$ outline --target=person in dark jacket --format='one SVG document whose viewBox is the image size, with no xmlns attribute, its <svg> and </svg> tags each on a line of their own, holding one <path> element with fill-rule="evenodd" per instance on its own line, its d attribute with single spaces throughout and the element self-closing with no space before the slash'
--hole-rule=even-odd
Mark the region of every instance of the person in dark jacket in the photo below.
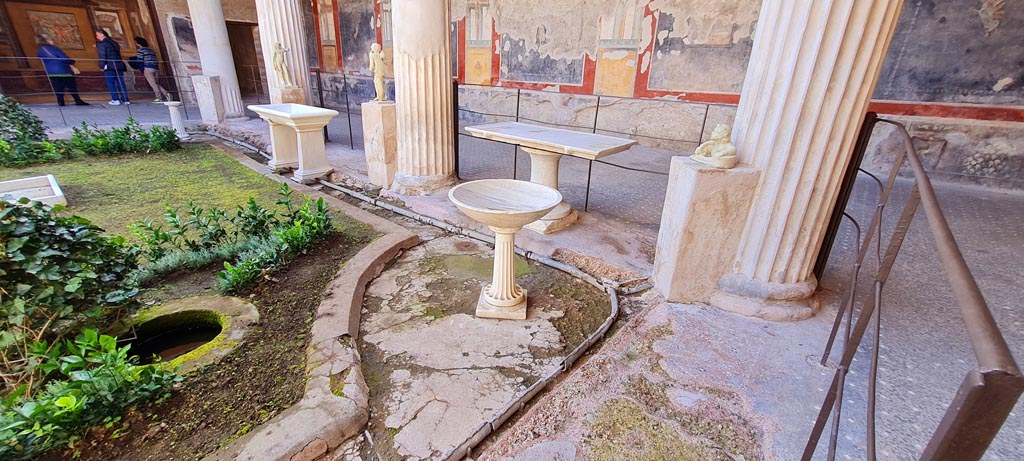
<svg viewBox="0 0 1024 461">
<path fill-rule="evenodd" d="M 78 92 L 75 74 L 76 70 L 72 65 L 75 61 L 67 56 L 59 47 L 55 46 L 51 36 L 41 33 L 38 37 L 39 48 L 36 55 L 41 59 L 59 106 L 65 106 L 64 93 L 69 91 L 77 106 L 90 105 L 81 99 Z"/>
<path fill-rule="evenodd" d="M 117 42 L 110 38 L 109 34 L 104 30 L 97 30 L 95 34 L 97 42 L 97 50 L 99 57 L 98 64 L 100 69 L 103 70 L 106 84 L 111 95 L 111 100 L 108 104 L 113 105 L 130 104 L 128 97 L 127 90 L 123 74 L 127 68 L 121 54 L 120 46 Z"/>
<path fill-rule="evenodd" d="M 134 40 L 138 48 L 138 54 L 136 58 L 141 64 L 141 69 L 147 81 L 154 92 L 155 96 L 154 102 L 172 101 L 171 94 L 158 83 L 158 59 L 154 50 L 150 48 L 146 39 L 142 37 L 135 37 Z"/>
</svg>

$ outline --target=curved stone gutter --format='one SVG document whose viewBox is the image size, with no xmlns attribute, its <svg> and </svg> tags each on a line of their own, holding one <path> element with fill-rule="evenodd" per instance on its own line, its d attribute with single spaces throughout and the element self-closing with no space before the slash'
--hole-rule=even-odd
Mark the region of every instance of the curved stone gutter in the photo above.
<svg viewBox="0 0 1024 461">
<path fill-rule="evenodd" d="M 232 460 L 289 461 L 312 460 L 332 450 L 362 429 L 368 418 L 368 389 L 361 371 L 359 354 L 354 342 L 359 330 L 359 318 L 365 286 L 382 271 L 385 265 L 402 251 L 419 244 L 419 237 L 403 227 L 306 186 L 289 181 L 267 171 L 266 167 L 237 152 L 227 152 L 241 163 L 275 181 L 282 182 L 310 197 L 321 198 L 335 210 L 369 225 L 383 234 L 360 251 L 344 264 L 329 287 L 311 327 L 310 342 L 307 349 L 307 382 L 303 399 L 243 437 L 205 458 L 206 461 Z"/>
</svg>

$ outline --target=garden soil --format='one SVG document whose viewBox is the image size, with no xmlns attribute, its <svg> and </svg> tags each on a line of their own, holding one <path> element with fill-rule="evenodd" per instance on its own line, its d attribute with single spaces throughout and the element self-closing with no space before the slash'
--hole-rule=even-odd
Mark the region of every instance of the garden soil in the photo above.
<svg viewBox="0 0 1024 461">
<path fill-rule="evenodd" d="M 240 345 L 218 363 L 193 372 L 163 401 L 132 410 L 120 420 L 103 427 L 94 428 L 71 448 L 54 450 L 43 460 L 119 460 L 146 461 L 197 460 L 228 444 L 297 402 L 304 395 L 307 335 L 325 289 L 344 262 L 370 241 L 370 236 L 362 233 L 356 236 L 336 231 L 309 254 L 298 258 L 248 294 L 244 296 L 259 309 L 260 319 Z M 141 301 L 147 303 L 217 292 L 215 271 L 220 268 L 213 265 L 201 270 L 179 273 L 161 281 L 161 285 L 143 293 Z"/>
</svg>

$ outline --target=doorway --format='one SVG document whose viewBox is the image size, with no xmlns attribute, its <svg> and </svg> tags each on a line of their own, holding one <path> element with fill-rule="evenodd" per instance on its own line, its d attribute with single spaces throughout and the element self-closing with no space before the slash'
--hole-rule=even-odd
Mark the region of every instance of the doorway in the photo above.
<svg viewBox="0 0 1024 461">
<path fill-rule="evenodd" d="M 265 78 L 259 53 L 256 44 L 256 37 L 257 31 L 256 24 L 239 22 L 227 22 L 228 35 L 235 67 L 238 78 L 240 91 L 243 97 L 252 97 L 263 94 L 263 90 Z"/>
</svg>

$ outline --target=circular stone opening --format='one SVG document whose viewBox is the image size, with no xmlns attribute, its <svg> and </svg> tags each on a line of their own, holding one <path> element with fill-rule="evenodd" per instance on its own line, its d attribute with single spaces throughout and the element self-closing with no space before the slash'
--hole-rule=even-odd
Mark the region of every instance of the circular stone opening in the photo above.
<svg viewBox="0 0 1024 461">
<path fill-rule="evenodd" d="M 158 361 L 167 362 L 194 350 L 215 339 L 223 330 L 219 315 L 211 311 L 185 311 L 158 317 L 137 326 L 135 338 L 129 341 L 131 345 L 130 354 L 139 357 L 139 364 L 151 364 Z"/>
</svg>

